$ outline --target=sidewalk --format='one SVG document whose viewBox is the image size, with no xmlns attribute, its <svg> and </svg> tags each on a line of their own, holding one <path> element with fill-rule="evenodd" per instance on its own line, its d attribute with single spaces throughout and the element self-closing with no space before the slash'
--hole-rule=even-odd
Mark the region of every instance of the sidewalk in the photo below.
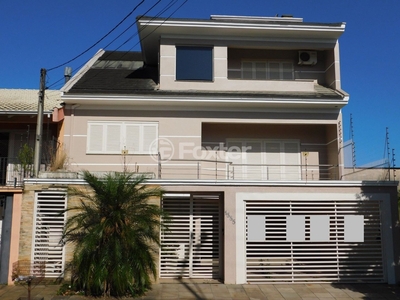
<svg viewBox="0 0 400 300">
<path fill-rule="evenodd" d="M 139 299 L 222 299 L 226 300 L 233 299 L 245 299 L 254 300 L 259 299 L 288 300 L 313 300 L 322 299 L 326 300 L 333 299 L 347 300 L 352 299 L 400 299 L 400 287 L 383 284 L 294 284 L 254 285 L 236 285 L 212 283 L 197 283 L 184 282 L 180 283 L 171 283 L 153 284 L 153 290 Z M 37 297 L 44 298 L 44 300 L 61 300 L 65 299 L 74 300 L 94 299 L 81 296 L 56 296 L 59 285 L 49 285 L 45 286 L 39 285 L 32 290 L 32 298 Z M 0 300 L 15 300 L 21 297 L 27 297 L 27 288 L 20 286 L 0 286 Z"/>
</svg>

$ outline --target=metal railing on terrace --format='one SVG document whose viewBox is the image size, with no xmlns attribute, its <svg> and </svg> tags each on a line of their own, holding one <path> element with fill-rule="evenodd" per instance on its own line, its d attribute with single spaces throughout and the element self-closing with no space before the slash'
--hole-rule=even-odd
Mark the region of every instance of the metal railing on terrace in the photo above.
<svg viewBox="0 0 400 300">
<path fill-rule="evenodd" d="M 339 180 L 339 171 L 337 165 L 320 165 L 268 164 L 237 164 L 228 161 L 183 159 L 171 159 L 169 160 L 159 160 L 158 165 L 158 173 L 156 177 L 159 179 L 182 179 L 205 180 L 238 180 L 281 181 L 286 180 L 290 181 L 311 180 Z"/>
<path fill-rule="evenodd" d="M 175 159 L 163 160 L 159 159 L 157 167 L 152 170 L 147 170 L 158 179 L 175 179 L 180 180 L 184 179 L 195 180 L 239 180 L 262 181 L 307 181 L 330 180 L 339 180 L 339 173 L 338 166 L 332 165 L 297 165 L 293 164 L 289 165 L 277 164 L 236 164 L 229 161 L 198 159 Z M 19 164 L 16 159 L 4 158 L 0 158 L 0 186 L 12 186 L 17 187 L 22 186 L 24 178 L 31 178 L 33 175 L 33 165 L 28 165 L 24 167 Z M 41 170 L 45 170 L 45 165 L 41 163 Z"/>
<path fill-rule="evenodd" d="M 29 178 L 33 177 L 33 165 L 21 165 L 18 161 L 18 159 L 14 158 L 0 157 L 0 186 L 9 186 L 18 187 L 22 186 L 23 181 L 25 178 Z M 44 164 L 42 164 L 40 169 L 44 168 Z"/>
</svg>

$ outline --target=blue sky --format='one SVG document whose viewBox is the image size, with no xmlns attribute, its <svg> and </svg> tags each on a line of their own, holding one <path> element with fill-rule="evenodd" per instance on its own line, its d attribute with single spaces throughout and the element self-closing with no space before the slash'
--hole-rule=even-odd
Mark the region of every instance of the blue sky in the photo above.
<svg viewBox="0 0 400 300">
<path fill-rule="evenodd" d="M 350 94 L 350 103 L 343 109 L 344 133 L 345 140 L 350 138 L 350 116 L 352 114 L 357 165 L 361 165 L 384 158 L 386 151 L 385 145 L 386 127 L 388 127 L 390 149 L 394 148 L 397 155 L 397 166 L 400 166 L 400 16 L 400 4 L 399 0 L 270 0 L 180 0 L 162 0 L 147 14 L 154 17 L 171 4 L 170 9 L 160 15 L 166 18 L 182 4 L 172 17 L 207 19 L 213 14 L 259 16 L 271 16 L 287 14 L 303 18 L 305 22 L 346 22 L 346 29 L 340 40 L 342 88 Z M 125 0 L 107 1 L 103 0 L 91 1 L 74 0 L 66 1 L 42 0 L 32 1 L 12 0 L 2 0 L 0 9 L 0 88 L 18 88 L 37 89 L 39 85 L 40 68 L 50 69 L 72 59 L 93 45 L 120 22 L 141 1 Z M 101 42 L 79 58 L 68 64 L 75 71 L 99 50 L 108 44 L 134 22 L 137 15 L 144 14 L 158 0 L 145 0 L 125 22 Z M 139 50 L 136 26 L 132 26 L 129 30 L 109 46 L 107 50 Z M 48 72 L 47 85 L 55 90 L 61 87 L 64 67 Z M 126 44 L 118 48 L 128 40 Z"/>
</svg>

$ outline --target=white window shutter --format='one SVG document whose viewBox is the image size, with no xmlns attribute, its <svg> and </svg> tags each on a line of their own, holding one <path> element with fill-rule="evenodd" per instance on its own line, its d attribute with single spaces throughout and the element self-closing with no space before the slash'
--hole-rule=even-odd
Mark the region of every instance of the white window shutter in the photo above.
<svg viewBox="0 0 400 300">
<path fill-rule="evenodd" d="M 126 151 L 127 149 L 129 154 L 136 154 L 140 152 L 140 124 L 127 124 L 126 126 L 125 141 Z"/>
<path fill-rule="evenodd" d="M 280 72 L 280 64 L 278 63 L 271 63 L 273 62 L 269 63 L 269 79 L 276 80 L 277 80 L 281 79 Z"/>
<path fill-rule="evenodd" d="M 268 166 L 267 167 L 267 178 L 270 180 L 281 180 L 282 173 L 282 169 L 279 165 L 283 163 L 281 157 L 281 149 L 280 142 L 266 142 L 265 145 L 265 162 Z"/>
<path fill-rule="evenodd" d="M 128 150 L 128 154 L 154 154 L 158 152 L 157 140 L 158 136 L 158 123 L 152 122 L 135 123 L 125 122 L 88 122 L 88 132 L 87 153 L 112 154 L 121 154 L 121 150 Z"/>
<path fill-rule="evenodd" d="M 253 71 L 252 73 L 253 66 L 252 62 L 243 62 L 242 65 L 242 78 L 245 79 L 253 79 Z"/>
<path fill-rule="evenodd" d="M 230 171 L 229 178 L 242 179 L 244 178 L 243 173 L 244 168 L 241 164 L 245 163 L 244 162 L 245 157 L 245 153 L 242 153 L 243 147 L 245 143 L 241 141 L 227 141 L 227 161 L 228 161 L 234 164 L 231 168 L 230 166 Z"/>
<path fill-rule="evenodd" d="M 121 148 L 121 125 L 119 124 L 110 124 L 106 125 L 106 148 L 105 152 L 108 153 L 120 153 L 122 149 Z"/>
<path fill-rule="evenodd" d="M 246 175 L 247 179 L 258 179 L 262 177 L 262 173 L 263 169 L 261 165 L 262 163 L 262 145 L 261 141 L 247 141 L 246 146 L 247 148 L 245 153 L 246 157 Z"/>
<path fill-rule="evenodd" d="M 293 64 L 291 63 L 282 63 L 282 79 L 285 80 L 292 80 L 293 78 Z"/>
<path fill-rule="evenodd" d="M 157 124 L 145 124 L 144 123 L 142 132 L 143 134 L 142 139 L 143 143 L 142 146 L 142 151 L 143 153 L 156 154 L 158 151 L 157 147 L 158 143 L 156 141 L 158 137 L 158 128 Z"/>
<path fill-rule="evenodd" d="M 299 144 L 296 142 L 285 142 L 284 144 L 283 142 L 284 152 L 284 158 L 285 170 L 284 172 L 286 179 L 291 180 L 299 180 L 301 175 L 300 174 L 300 161 Z"/>
<path fill-rule="evenodd" d="M 256 79 L 265 80 L 267 79 L 267 70 L 266 63 L 257 62 L 256 64 L 255 62 L 256 74 Z"/>
<path fill-rule="evenodd" d="M 97 152 L 102 152 L 103 150 L 103 141 L 104 141 L 103 137 L 104 125 L 100 124 L 88 124 L 89 133 L 88 134 L 88 141 L 87 145 L 89 154 L 90 153 Z"/>
</svg>

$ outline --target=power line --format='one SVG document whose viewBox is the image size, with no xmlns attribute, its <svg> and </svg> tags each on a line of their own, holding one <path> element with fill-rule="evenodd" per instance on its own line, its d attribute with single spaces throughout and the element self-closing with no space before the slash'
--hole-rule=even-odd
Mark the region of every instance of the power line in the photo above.
<svg viewBox="0 0 400 300">
<path fill-rule="evenodd" d="M 175 9 L 167 18 L 150 33 L 140 40 L 132 47 L 125 53 L 127 53 L 133 49 L 137 45 L 151 34 L 174 15 L 188 0 L 185 0 L 182 4 Z M 155 19 L 168 10 L 178 2 L 178 0 L 171 0 L 165 7 L 156 14 L 156 16 L 152 17 L 151 20 Z M 133 22 L 133 23 L 114 39 L 108 44 L 103 48 L 106 48 L 109 46 L 125 33 L 129 29 L 136 24 L 140 17 Z M 114 50 L 109 53 L 110 55 L 115 52 L 127 43 L 133 38 L 140 33 L 140 30 L 130 37 L 123 43 Z M 161 2 L 161 0 L 158 0 L 154 5 L 147 10 L 144 14 L 145 15 Z M 52 87 L 64 79 L 65 78 L 60 78 L 59 80 L 49 86 L 49 88 Z M 85 62 L 75 69 L 79 69 L 87 63 Z M 148 26 L 146 24 L 142 30 Z M 71 59 L 70 61 L 65 63 L 64 65 L 72 61 Z M 130 13 L 131 14 L 138 6 Z M 127 18 L 125 16 L 124 20 Z M 86 52 L 90 50 L 89 48 Z M 93 48 L 94 44 L 93 46 L 90 48 Z M 62 66 L 63 65 L 58 66 L 58 67 Z M 49 70 L 53 70 L 53 68 Z M 143 2 L 142 1 L 139 5 Z M 119 22 L 122 23 L 123 21 Z"/>
<path fill-rule="evenodd" d="M 130 51 L 141 42 L 150 35 L 168 20 L 185 4 L 188 0 L 186 0 L 176 9 L 159 25 L 156 28 L 143 38 L 141 39 L 126 52 L 128 52 Z M 154 17 L 151 18 L 152 21 L 163 13 L 171 8 L 178 0 L 172 0 L 163 10 Z M 122 44 L 115 50 L 113 51 L 116 51 L 127 43 L 133 38 L 137 35 L 138 35 L 140 31 L 137 32 L 137 33 L 133 35 L 127 40 Z M 149 25 L 146 25 L 142 28 L 144 29 Z"/>
<path fill-rule="evenodd" d="M 55 82 L 50 85 L 46 87 L 46 89 L 50 89 L 51 88 L 61 81 L 65 80 L 64 79 L 64 77 L 61 78 Z"/>
<path fill-rule="evenodd" d="M 167 6 L 165 7 L 158 13 L 153 17 L 150 19 L 153 20 L 155 19 L 165 12 L 171 8 L 178 0 L 171 0 Z M 130 41 L 142 31 L 140 29 L 139 31 L 132 35 L 123 43 L 118 47 L 110 53 L 110 54 L 116 51 Z M 170 16 L 166 18 L 163 23 L 171 17 L 183 4 L 177 8 Z M 144 39 L 140 40 L 131 48 L 126 52 L 128 52 L 130 51 L 143 40 Z M 140 17 L 133 23 L 135 24 L 138 22 L 136 21 L 140 20 L 141 17 Z M 145 25 L 142 30 L 146 28 L 148 26 L 146 25 Z M 156 27 L 156 29 L 160 27 L 160 25 Z M 157 4 L 161 1 L 159 0 L 156 4 Z M 144 15 L 148 13 L 149 9 Z M 186 1 L 184 3 L 188 1 L 186 0 Z"/>
<path fill-rule="evenodd" d="M 146 38 L 156 30 L 168 20 L 172 17 L 171 16 L 175 14 L 188 0 L 186 0 L 176 9 L 159 25 L 150 33 L 142 39 L 139 40 L 134 46 L 124 53 L 121 57 L 122 58 L 138 44 Z M 153 17 L 149 20 L 153 20 L 155 19 L 168 10 L 179 1 L 177 0 L 171 0 L 167 6 L 163 8 L 160 12 L 156 14 L 157 15 Z M 145 25 L 144 27 L 133 35 L 127 40 L 122 44 L 114 50 L 109 53 L 107 53 L 109 54 L 103 58 L 105 59 L 111 55 L 124 45 L 141 32 L 141 30 L 143 30 L 149 25 Z M 160 1 L 158 1 L 153 7 L 149 9 L 146 13 L 151 10 L 154 6 L 158 4 Z M 92 75 L 91 79 L 95 77 L 96 75 Z M 140 17 L 135 21 L 136 24 Z"/>
<path fill-rule="evenodd" d="M 185 0 L 182 4 L 169 15 L 165 20 L 152 31 L 137 43 L 131 48 L 130 49 L 130 50 L 134 47 L 140 42 L 141 42 L 150 35 L 162 25 L 172 17 L 183 5 L 187 3 L 188 0 Z"/>
<path fill-rule="evenodd" d="M 137 20 L 136 20 L 120 34 L 108 44 L 103 48 L 105 49 L 109 46 L 116 40 L 120 37 L 133 26 L 137 23 Z M 152 7 L 147 10 L 144 14 L 145 15 L 161 2 L 161 0 L 158 0 Z"/>
<path fill-rule="evenodd" d="M 64 63 L 49 69 L 46 71 L 51 71 L 58 68 L 63 66 L 75 60 L 80 57 L 86 53 L 98 44 L 114 31 L 116 29 L 130 16 L 131 16 L 136 9 L 142 4 L 146 1 L 144 0 L 142 0 L 139 4 L 135 6 L 136 7 L 112 29 L 105 35 L 99 40 L 87 49 L 78 55 Z"/>
<path fill-rule="evenodd" d="M 111 45 L 111 44 L 121 36 L 129 29 L 137 23 L 137 22 L 136 18 L 135 21 L 127 28 L 113 40 L 108 44 L 104 47 L 104 49 Z M 157 1 L 157 2 L 144 13 L 144 15 L 148 13 L 150 11 L 162 1 L 160 0 Z M 52 87 L 61 81 L 65 80 L 64 79 L 64 77 L 63 77 L 58 80 L 50 85 L 48 88 Z M 85 62 L 79 65 L 76 69 L 77 70 L 81 69 L 86 63 L 86 60 Z M 136 8 L 130 13 L 130 16 L 133 12 L 138 6 L 134 7 Z M 117 50 L 114 50 L 112 53 L 116 51 L 121 47 L 120 45 L 117 49 Z M 124 18 L 124 20 L 119 23 L 122 23 L 129 15 L 128 16 Z M 71 59 L 70 61 L 65 63 L 64 65 L 72 61 Z M 139 4 L 140 5 L 143 1 Z M 160 13 L 156 14 L 159 15 Z M 50 69 L 51 70 L 55 68 Z M 60 67 L 61 65 L 60 66 L 57 67 Z"/>
</svg>

